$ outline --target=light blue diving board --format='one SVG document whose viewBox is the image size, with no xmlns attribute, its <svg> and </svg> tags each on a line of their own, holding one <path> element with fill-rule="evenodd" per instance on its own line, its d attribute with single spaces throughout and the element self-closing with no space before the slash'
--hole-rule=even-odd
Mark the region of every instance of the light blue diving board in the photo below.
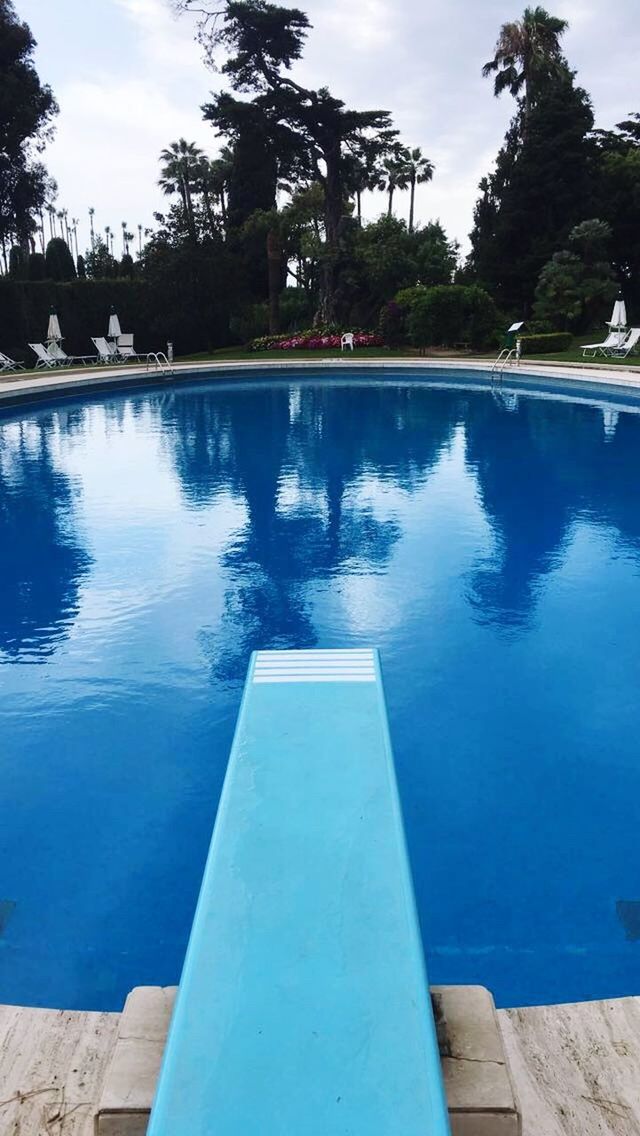
<svg viewBox="0 0 640 1136">
<path fill-rule="evenodd" d="M 423 954 L 404 839 L 377 651 L 360 650 L 262 651 L 252 657 L 147 1136 L 447 1136 L 449 1128 Z"/>
</svg>

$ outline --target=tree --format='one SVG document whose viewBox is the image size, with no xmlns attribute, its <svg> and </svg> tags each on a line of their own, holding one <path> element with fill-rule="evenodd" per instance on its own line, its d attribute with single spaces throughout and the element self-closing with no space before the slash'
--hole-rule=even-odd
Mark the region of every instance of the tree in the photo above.
<svg viewBox="0 0 640 1136">
<path fill-rule="evenodd" d="M 481 196 L 475 208 L 469 268 L 479 282 L 488 287 L 504 310 L 527 317 L 530 313 L 537 280 L 542 267 L 566 240 L 571 229 L 581 221 L 593 216 L 595 184 L 593 174 L 594 144 L 589 135 L 593 125 L 593 114 L 588 94 L 574 82 L 574 73 L 565 68 L 542 86 L 531 106 L 526 132 L 524 126 L 524 109 L 520 107 L 509 128 L 494 171 L 480 183 Z"/>
<path fill-rule="evenodd" d="M 420 148 L 414 148 L 407 151 L 407 156 L 405 160 L 405 164 L 410 192 L 409 233 L 413 232 L 414 226 L 414 213 L 415 191 L 417 185 L 427 183 L 433 179 L 434 167 L 431 161 L 424 156 Z"/>
<path fill-rule="evenodd" d="M 568 239 L 569 248 L 556 253 L 542 269 L 536 290 L 535 316 L 555 328 L 585 330 L 594 327 L 617 292 L 615 276 L 607 257 L 607 250 L 611 237 L 611 230 L 608 224 L 598 219 L 591 219 L 581 223 L 570 232 Z"/>
<path fill-rule="evenodd" d="M 537 92 L 549 78 L 556 77 L 565 65 L 560 48 L 560 39 L 568 27 L 567 21 L 552 16 L 543 8 L 538 6 L 534 8 L 526 7 L 522 19 L 502 25 L 496 45 L 493 59 L 486 63 L 481 71 L 485 77 L 495 73 L 494 92 L 497 98 L 505 89 L 517 98 L 524 92 L 523 105 L 525 127 L 528 122 L 532 105 Z"/>
<path fill-rule="evenodd" d="M 117 273 L 117 263 L 113 257 L 106 242 L 99 235 L 95 235 L 91 248 L 85 253 L 84 264 L 86 276 L 92 279 L 106 279 L 115 277 Z"/>
<path fill-rule="evenodd" d="M 48 242 L 45 255 L 46 273 L 48 279 L 59 281 L 70 280 L 76 278 L 76 270 L 72 254 L 65 240 L 55 237 Z"/>
<path fill-rule="evenodd" d="M 11 0 L 0 0 L 0 240 L 4 246 L 9 239 L 27 247 L 31 235 L 37 227 L 34 216 L 42 207 L 53 185 L 41 163 L 34 159 L 34 152 L 41 150 L 51 134 L 51 122 L 58 109 L 50 88 L 40 82 L 32 60 L 35 41 L 27 24 L 19 20 Z"/>
<path fill-rule="evenodd" d="M 403 148 L 398 146 L 393 154 L 383 161 L 383 174 L 388 200 L 387 215 L 390 219 L 393 215 L 393 197 L 396 189 L 406 189 L 409 183 L 409 171 L 407 161 L 408 152 Z"/>
<path fill-rule="evenodd" d="M 636 306 L 640 306 L 640 115 L 633 113 L 626 121 L 619 123 L 614 131 L 595 131 L 594 138 L 597 155 L 595 178 L 597 189 L 597 215 L 610 225 L 612 232 L 610 246 L 611 260 L 624 286 L 627 301 Z"/>
<path fill-rule="evenodd" d="M 180 10 L 197 10 L 200 14 L 199 34 L 210 63 L 221 50 L 227 56 L 221 69 L 235 91 L 255 94 L 253 103 L 265 116 L 265 120 L 277 133 L 278 142 L 297 152 L 301 166 L 306 167 L 309 179 L 321 183 L 324 193 L 324 238 L 318 320 L 327 323 L 335 322 L 340 301 L 341 243 L 345 213 L 345 152 L 357 153 L 376 135 L 381 148 L 388 149 L 395 134 L 388 112 L 379 110 L 359 112 L 348 109 L 324 87 L 317 90 L 305 88 L 287 74 L 294 62 L 300 59 L 309 24 L 306 14 L 295 8 L 282 8 L 261 0 L 221 0 L 220 5 L 203 3 L 199 0 L 175 0 Z"/>
<path fill-rule="evenodd" d="M 203 156 L 202 150 L 193 143 L 187 142 L 183 137 L 161 152 L 162 172 L 158 183 L 165 194 L 170 195 L 178 192 L 181 198 L 192 242 L 196 243 L 197 238 L 192 196 L 193 187 L 197 179 L 197 170 Z"/>
</svg>

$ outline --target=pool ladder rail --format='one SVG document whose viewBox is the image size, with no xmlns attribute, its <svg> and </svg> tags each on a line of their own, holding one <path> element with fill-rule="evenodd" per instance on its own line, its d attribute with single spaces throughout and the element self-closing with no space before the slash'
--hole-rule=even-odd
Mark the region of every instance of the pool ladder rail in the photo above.
<svg viewBox="0 0 640 1136">
<path fill-rule="evenodd" d="M 149 371 L 153 365 L 154 370 L 160 370 L 163 374 L 173 375 L 175 372 L 172 364 L 169 360 L 164 352 L 160 351 L 158 352 L 151 352 L 147 354 L 147 363 L 146 370 Z"/>
<path fill-rule="evenodd" d="M 492 375 L 497 374 L 502 376 L 506 367 L 512 365 L 519 366 L 521 357 L 521 340 L 517 339 L 515 346 L 507 347 L 502 348 L 492 366 Z"/>
</svg>

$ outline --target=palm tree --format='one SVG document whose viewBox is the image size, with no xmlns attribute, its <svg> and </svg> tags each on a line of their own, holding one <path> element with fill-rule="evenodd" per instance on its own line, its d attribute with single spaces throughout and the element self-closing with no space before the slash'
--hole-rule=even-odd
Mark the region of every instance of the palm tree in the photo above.
<svg viewBox="0 0 640 1136">
<path fill-rule="evenodd" d="M 496 44 L 494 58 L 484 65 L 482 73 L 486 77 L 495 72 L 494 93 L 497 97 L 506 89 L 516 98 L 524 91 L 524 120 L 528 120 L 537 83 L 559 72 L 566 65 L 561 52 L 559 41 L 568 27 L 567 21 L 550 15 L 543 7 L 525 8 L 522 20 L 503 24 Z"/>
<path fill-rule="evenodd" d="M 113 237 L 111 232 L 111 228 L 108 224 L 105 228 L 106 244 L 107 252 L 111 255 Z"/>
<path fill-rule="evenodd" d="M 420 148 L 414 148 L 407 151 L 406 167 L 408 174 L 408 181 L 410 192 L 409 233 L 413 232 L 414 222 L 414 213 L 415 191 L 416 185 L 428 182 L 432 179 L 434 171 L 433 163 L 422 154 Z"/>
<path fill-rule="evenodd" d="M 79 219 L 75 218 L 72 218 L 72 227 L 71 231 L 75 245 L 76 261 L 78 257 L 78 248 L 77 231 L 77 227 L 79 223 Z"/>
<path fill-rule="evenodd" d="M 396 189 L 405 189 L 409 186 L 408 149 L 398 146 L 390 157 L 386 158 L 383 163 L 384 173 L 384 180 L 388 197 L 388 217 L 392 217 L 393 207 L 393 196 Z"/>
<path fill-rule="evenodd" d="M 196 242 L 196 230 L 192 199 L 192 186 L 197 177 L 197 168 L 204 155 L 202 150 L 193 143 L 188 143 L 183 137 L 161 152 L 160 160 L 163 164 L 161 174 L 158 183 L 164 193 L 168 195 L 178 192 L 181 196 L 188 226 L 192 239 Z"/>
<path fill-rule="evenodd" d="M 142 254 L 142 237 L 143 227 L 141 223 L 138 223 L 137 227 L 138 233 L 138 237 L 139 245 L 138 252 L 140 258 Z"/>
<path fill-rule="evenodd" d="M 90 227 L 90 232 L 91 244 L 92 250 L 95 242 L 94 227 L 94 223 L 95 207 L 89 207 Z"/>
<path fill-rule="evenodd" d="M 229 182 L 234 160 L 233 152 L 229 146 L 224 146 L 221 150 L 219 155 L 209 163 L 211 172 L 210 183 L 212 193 L 219 206 L 224 230 L 226 231 L 228 222 L 227 211 L 227 199 Z"/>
<path fill-rule="evenodd" d="M 60 226 L 60 237 L 64 240 L 63 223 L 63 218 L 64 214 L 63 210 L 59 210 L 55 214 Z"/>
<path fill-rule="evenodd" d="M 51 239 L 53 239 L 55 235 L 54 224 L 54 218 L 56 213 L 54 204 L 52 202 L 45 207 L 49 215 L 49 219 Z"/>
<path fill-rule="evenodd" d="M 122 220 L 121 224 L 123 239 L 123 256 L 128 254 L 127 229 L 127 222 Z"/>
</svg>

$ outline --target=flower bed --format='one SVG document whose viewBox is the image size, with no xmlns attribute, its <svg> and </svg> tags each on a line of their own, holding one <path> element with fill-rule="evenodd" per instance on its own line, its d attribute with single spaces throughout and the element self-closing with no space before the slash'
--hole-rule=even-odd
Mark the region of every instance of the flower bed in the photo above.
<svg viewBox="0 0 640 1136">
<path fill-rule="evenodd" d="M 311 330 L 288 335 L 268 336 L 253 340 L 249 345 L 251 351 L 276 350 L 318 350 L 330 348 L 340 348 L 341 342 L 341 333 Z M 368 332 L 354 332 L 354 347 L 358 348 L 367 347 L 380 347 L 384 345 L 384 340 L 379 334 Z"/>
</svg>

